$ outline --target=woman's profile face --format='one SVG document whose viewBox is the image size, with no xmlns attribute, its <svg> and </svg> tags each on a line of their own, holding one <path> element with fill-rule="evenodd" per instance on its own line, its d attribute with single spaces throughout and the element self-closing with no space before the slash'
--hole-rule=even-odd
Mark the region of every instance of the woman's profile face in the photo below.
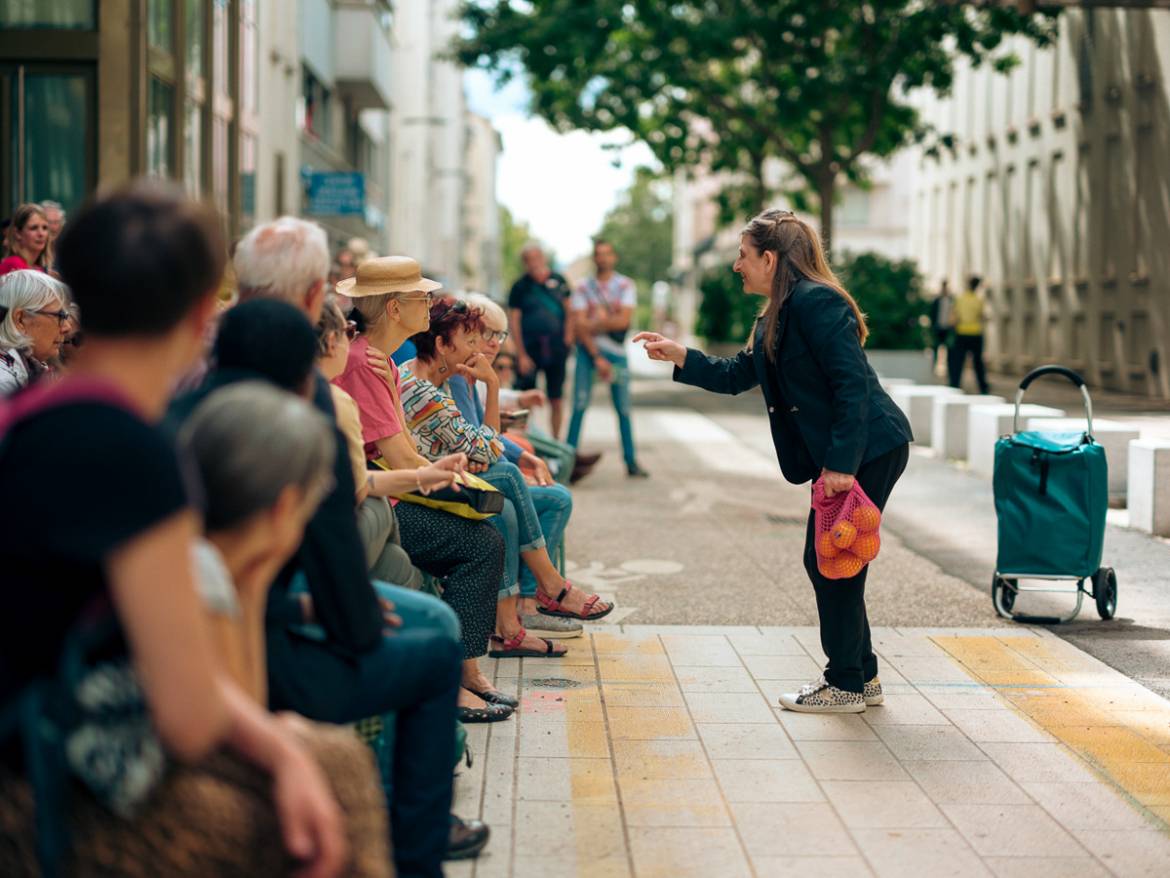
<svg viewBox="0 0 1170 878">
<path fill-rule="evenodd" d="M 63 341 L 66 323 L 62 322 L 58 316 L 59 313 L 65 313 L 63 304 L 58 300 L 53 300 L 42 308 L 35 311 L 22 311 L 21 331 L 30 338 L 32 346 L 31 356 L 38 361 L 46 361 L 58 355 Z"/>
<path fill-rule="evenodd" d="M 480 350 L 489 360 L 494 362 L 501 349 L 507 329 L 506 325 L 499 325 L 485 318 L 485 327 L 486 331 L 481 340 Z"/>
<path fill-rule="evenodd" d="M 438 340 L 441 355 L 451 364 L 460 363 L 466 364 L 481 352 L 482 339 L 481 334 L 478 330 L 470 332 L 462 328 L 454 330 L 449 343 L 444 343 L 442 339 Z"/>
<path fill-rule="evenodd" d="M 749 294 L 769 296 L 775 271 L 775 255 L 768 251 L 760 252 L 746 235 L 741 235 L 738 255 L 733 265 L 733 271 L 741 275 L 744 292 Z"/>
</svg>

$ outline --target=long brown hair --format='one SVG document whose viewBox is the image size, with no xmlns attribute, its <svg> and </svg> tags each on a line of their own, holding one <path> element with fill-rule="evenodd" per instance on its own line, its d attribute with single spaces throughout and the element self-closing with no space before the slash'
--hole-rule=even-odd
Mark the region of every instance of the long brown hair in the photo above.
<svg viewBox="0 0 1170 878">
<path fill-rule="evenodd" d="M 18 206 L 14 212 L 6 232 L 4 243 L 5 255 L 22 255 L 17 252 L 17 239 L 18 233 L 23 231 L 29 221 L 34 215 L 38 215 L 47 222 L 47 217 L 41 205 L 33 203 L 26 203 Z M 44 248 L 41 253 L 29 267 L 48 270 L 53 264 L 53 241 L 51 235 L 47 240 Z"/>
<path fill-rule="evenodd" d="M 833 289 L 847 301 L 857 320 L 859 341 L 863 345 L 868 335 L 866 320 L 858 305 L 828 265 L 816 231 L 789 211 L 769 208 L 753 218 L 741 232 L 759 252 L 770 251 L 777 256 L 777 266 L 768 299 L 760 317 L 764 324 L 765 351 L 769 359 L 775 359 L 779 316 L 796 283 L 803 277 L 811 282 Z"/>
</svg>

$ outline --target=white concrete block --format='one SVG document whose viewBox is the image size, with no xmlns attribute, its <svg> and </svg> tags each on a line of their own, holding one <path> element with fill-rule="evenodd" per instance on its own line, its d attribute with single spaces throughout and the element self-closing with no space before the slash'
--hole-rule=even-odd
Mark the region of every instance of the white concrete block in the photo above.
<svg viewBox="0 0 1170 878">
<path fill-rule="evenodd" d="M 994 453 L 995 443 L 1002 436 L 1013 432 L 1014 404 L 1004 404 L 980 405 L 970 407 L 968 417 L 968 445 L 967 450 L 969 467 L 974 472 L 990 478 L 994 470 Z M 1029 419 L 1062 418 L 1066 415 L 1065 411 L 1038 405 L 1026 404 L 1020 406 L 1020 426 L 1022 430 Z"/>
<path fill-rule="evenodd" d="M 879 375 L 879 385 L 888 392 L 897 387 L 915 386 L 916 382 L 912 379 L 906 378 L 889 378 Z"/>
<path fill-rule="evenodd" d="M 933 408 L 932 417 L 931 443 L 935 454 L 941 458 L 963 460 L 967 459 L 968 417 L 970 408 L 977 405 L 1004 404 L 1004 398 L 992 395 L 945 395 L 936 398 Z"/>
<path fill-rule="evenodd" d="M 1129 512 L 1130 526 L 1159 536 L 1170 537 L 1170 440 L 1139 440 L 1129 442 L 1127 502 Z"/>
<path fill-rule="evenodd" d="M 1128 425 L 1111 420 L 1095 418 L 1093 422 L 1094 438 L 1105 450 L 1108 467 L 1108 486 L 1110 500 L 1124 500 L 1127 492 L 1129 442 L 1140 438 L 1140 431 Z M 1085 430 L 1087 425 L 1085 418 L 1028 418 L 1026 430 L 1065 433 Z"/>
<path fill-rule="evenodd" d="M 929 385 L 916 385 L 912 386 L 894 386 L 889 392 L 892 399 L 903 411 L 910 423 L 917 444 L 926 446 L 931 444 L 933 409 L 935 400 L 940 397 L 961 395 L 961 390 L 947 386 Z"/>
</svg>

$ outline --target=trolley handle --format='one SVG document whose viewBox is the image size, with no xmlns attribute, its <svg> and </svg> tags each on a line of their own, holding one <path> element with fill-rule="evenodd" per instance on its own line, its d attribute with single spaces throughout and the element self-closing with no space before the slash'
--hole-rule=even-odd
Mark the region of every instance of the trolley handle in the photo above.
<svg viewBox="0 0 1170 878">
<path fill-rule="evenodd" d="M 1013 433 L 1019 433 L 1019 411 L 1026 390 L 1035 380 L 1046 375 L 1059 375 L 1067 379 L 1080 389 L 1083 399 L 1087 424 L 1087 435 L 1091 438 L 1093 434 L 1092 419 L 1092 403 L 1085 380 L 1080 374 L 1066 367 L 1058 365 L 1045 365 L 1032 370 L 1021 380 L 1016 396 L 1013 423 Z"/>
</svg>

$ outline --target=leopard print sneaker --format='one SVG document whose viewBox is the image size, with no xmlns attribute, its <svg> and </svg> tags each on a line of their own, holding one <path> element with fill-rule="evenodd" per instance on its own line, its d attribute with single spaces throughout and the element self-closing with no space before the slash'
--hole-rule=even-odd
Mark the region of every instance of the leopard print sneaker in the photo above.
<svg viewBox="0 0 1170 878">
<path fill-rule="evenodd" d="M 875 675 L 876 676 L 864 684 L 863 691 L 863 697 L 867 706 L 875 706 L 883 704 L 884 699 L 882 687 L 879 676 Z"/>
<path fill-rule="evenodd" d="M 794 694 L 784 694 L 780 696 L 779 702 L 782 707 L 790 711 L 810 713 L 860 713 L 866 711 L 866 702 L 864 696 L 860 693 L 847 692 L 829 684 L 823 677 L 803 687 L 800 691 Z"/>
</svg>

